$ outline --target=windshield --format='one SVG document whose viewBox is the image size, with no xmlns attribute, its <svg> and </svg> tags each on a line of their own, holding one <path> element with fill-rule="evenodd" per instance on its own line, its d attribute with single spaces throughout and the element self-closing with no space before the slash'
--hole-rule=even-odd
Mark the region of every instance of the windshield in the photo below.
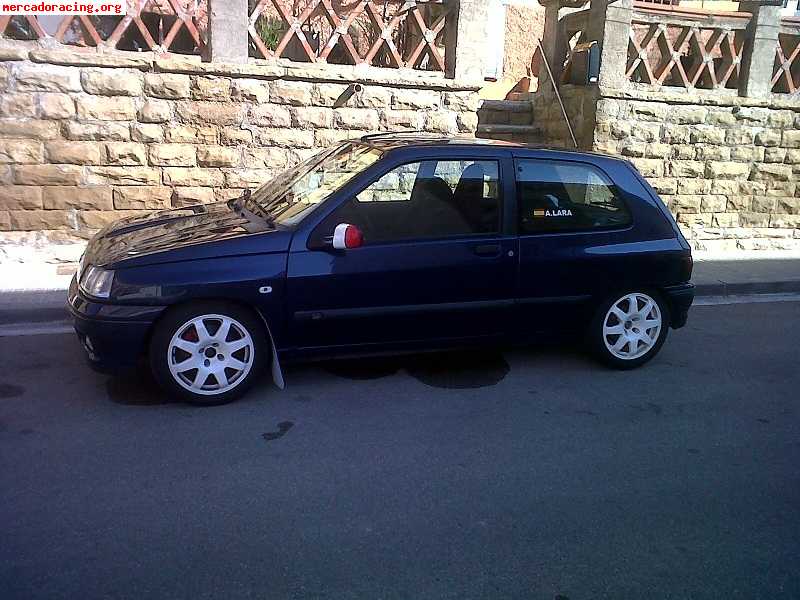
<svg viewBox="0 0 800 600">
<path fill-rule="evenodd" d="M 380 159 L 383 153 L 379 150 L 362 144 L 349 142 L 345 144 L 326 150 L 285 171 L 261 187 L 252 194 L 251 199 L 275 223 L 286 226 L 293 225 L 300 221 L 330 195 L 340 189 L 356 175 Z"/>
</svg>

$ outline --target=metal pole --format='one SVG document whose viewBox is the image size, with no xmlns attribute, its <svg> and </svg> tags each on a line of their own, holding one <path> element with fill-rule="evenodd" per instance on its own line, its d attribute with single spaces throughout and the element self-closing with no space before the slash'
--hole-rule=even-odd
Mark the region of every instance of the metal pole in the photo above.
<svg viewBox="0 0 800 600">
<path fill-rule="evenodd" d="M 537 46 L 545 66 L 561 109 L 563 115 L 571 138 L 575 148 L 578 149 L 578 144 L 571 124 L 566 112 L 565 107 L 556 82 L 554 78 L 545 54 L 543 49 L 541 46 L 541 39 L 536 41 Z"/>
</svg>

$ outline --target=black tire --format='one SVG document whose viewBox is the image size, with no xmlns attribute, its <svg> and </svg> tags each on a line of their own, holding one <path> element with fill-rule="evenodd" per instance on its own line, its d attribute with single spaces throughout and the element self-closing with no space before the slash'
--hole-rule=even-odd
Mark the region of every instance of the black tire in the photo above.
<svg viewBox="0 0 800 600">
<path fill-rule="evenodd" d="M 591 322 L 587 336 L 587 342 L 592 352 L 601 362 L 615 369 L 626 370 L 637 368 L 652 360 L 658 353 L 663 345 L 668 335 L 670 320 L 669 306 L 660 294 L 653 290 L 635 289 L 614 294 L 603 301 L 598 308 Z M 633 358 L 623 358 L 616 356 L 606 344 L 604 333 L 604 324 L 612 306 L 631 294 L 639 294 L 650 297 L 657 306 L 661 319 L 661 326 L 656 339 L 646 352 Z M 612 337 L 611 340 L 619 340 L 619 337 Z M 625 323 L 621 323 L 624 329 L 626 327 Z"/>
<path fill-rule="evenodd" d="M 271 356 L 271 351 L 264 325 L 256 313 L 246 308 L 230 303 L 211 301 L 199 301 L 170 309 L 156 324 L 149 347 L 149 363 L 154 377 L 161 387 L 174 397 L 192 404 L 203 406 L 214 406 L 230 403 L 241 397 L 251 388 L 263 371 Z M 193 390 L 185 387 L 191 383 L 193 369 L 174 375 L 170 367 L 171 362 L 177 363 L 176 370 L 188 358 L 200 363 L 204 371 L 206 387 Z M 214 323 L 220 323 L 215 334 L 222 335 L 220 331 L 223 323 L 218 317 L 229 319 L 230 331 L 225 342 L 220 339 L 205 344 L 199 338 L 200 332 L 188 323 L 200 317 L 208 317 L 198 322 L 211 334 Z M 239 370 L 227 366 L 220 345 L 231 344 L 230 349 L 236 341 L 247 345 L 243 348 L 231 351 L 228 358 L 249 366 Z M 191 339 L 179 338 L 178 343 L 186 341 L 195 345 L 194 336 L 198 337 L 196 355 L 172 346 L 173 339 L 179 331 Z M 238 337 L 242 328 L 250 338 Z M 201 371 L 196 369 L 194 380 L 201 377 Z M 209 369 L 216 369 L 219 374 L 205 373 Z M 215 357 L 205 353 L 221 352 Z M 190 358 L 177 357 L 178 352 Z M 223 384 L 231 376 L 230 380 Z"/>
</svg>

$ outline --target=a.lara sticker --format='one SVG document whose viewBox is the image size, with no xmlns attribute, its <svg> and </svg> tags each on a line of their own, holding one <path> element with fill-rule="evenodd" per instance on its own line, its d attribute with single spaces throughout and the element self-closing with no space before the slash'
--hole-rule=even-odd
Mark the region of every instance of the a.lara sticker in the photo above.
<svg viewBox="0 0 800 600">
<path fill-rule="evenodd" d="M 533 216 L 537 218 L 560 217 L 572 217 L 573 215 L 570 209 L 534 209 Z"/>
</svg>

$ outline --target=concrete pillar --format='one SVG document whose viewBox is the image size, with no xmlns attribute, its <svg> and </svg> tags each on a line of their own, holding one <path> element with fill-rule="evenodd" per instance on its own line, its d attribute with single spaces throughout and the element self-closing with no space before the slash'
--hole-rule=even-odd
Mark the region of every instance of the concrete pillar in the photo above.
<svg viewBox="0 0 800 600">
<path fill-rule="evenodd" d="M 751 12 L 752 17 L 747 30 L 747 38 L 744 46 L 739 81 L 739 92 L 741 96 L 755 97 L 764 96 L 771 93 L 771 82 L 780 28 L 781 6 L 766 5 L 755 2 L 741 2 L 739 11 Z"/>
<path fill-rule="evenodd" d="M 490 48 L 487 31 L 487 25 L 489 18 L 490 3 L 485 0 L 460 0 L 457 9 L 457 20 L 454 24 L 456 35 L 454 52 L 449 53 L 453 60 L 448 69 L 449 73 L 458 80 L 476 83 L 484 82 L 484 69 L 488 53 Z"/>
<path fill-rule="evenodd" d="M 246 63 L 248 59 L 248 0 L 208 0 L 208 19 L 207 40 L 202 59 L 207 62 Z"/>
<path fill-rule="evenodd" d="M 591 0 L 588 30 L 588 40 L 598 42 L 600 53 L 600 66 L 599 85 L 615 88 L 623 87 L 628 81 L 625 73 L 626 69 L 632 16 L 632 0 Z"/>
</svg>

